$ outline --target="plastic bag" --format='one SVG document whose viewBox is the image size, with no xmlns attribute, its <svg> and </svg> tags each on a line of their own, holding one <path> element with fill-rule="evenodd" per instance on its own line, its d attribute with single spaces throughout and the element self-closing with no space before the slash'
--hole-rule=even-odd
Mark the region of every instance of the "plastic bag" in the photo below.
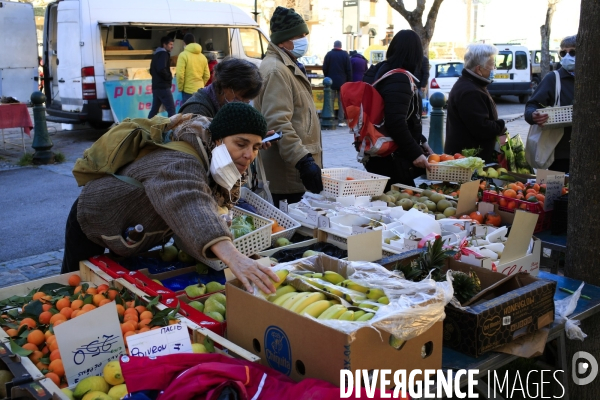
<svg viewBox="0 0 600 400">
<path fill-rule="evenodd" d="M 566 334 L 569 339 L 576 339 L 583 341 L 587 336 L 579 326 L 581 321 L 569 319 L 568 316 L 572 314 L 576 307 L 584 285 L 583 281 L 578 289 L 571 295 L 563 299 L 555 301 L 555 323 L 565 323 L 565 330 Z"/>
<path fill-rule="evenodd" d="M 394 335 L 397 340 L 407 340 L 417 337 L 429 329 L 437 322 L 445 318 L 444 306 L 449 303 L 453 296 L 453 289 L 449 274 L 446 282 L 437 282 L 431 279 L 425 279 L 419 282 L 409 281 L 377 264 L 366 262 L 351 262 L 340 260 L 324 255 L 319 255 L 288 263 L 276 265 L 273 269 L 278 270 L 284 269 L 297 272 L 306 271 L 315 272 L 334 271 L 358 284 L 382 289 L 389 300 L 389 305 L 378 304 L 379 309 L 371 320 L 362 322 L 355 321 L 323 320 L 314 319 L 318 322 L 344 333 L 351 335 L 359 329 L 369 326 Z M 303 280 L 294 278 L 295 274 L 289 273 L 287 280 L 292 285 L 302 284 Z M 335 296 L 350 310 L 360 310 L 360 308 L 351 305 L 342 298 Z M 265 298 L 265 294 L 255 287 L 254 295 Z M 345 288 L 336 286 L 340 291 L 345 292 Z M 311 291 L 320 291 L 319 289 L 310 287 Z M 307 285 L 303 290 L 310 289 Z"/>
</svg>

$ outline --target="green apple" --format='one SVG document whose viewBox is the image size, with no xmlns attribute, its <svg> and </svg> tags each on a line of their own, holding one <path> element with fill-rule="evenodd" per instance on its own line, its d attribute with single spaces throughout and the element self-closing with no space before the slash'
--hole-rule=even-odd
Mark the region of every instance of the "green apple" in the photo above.
<svg viewBox="0 0 600 400">
<path fill-rule="evenodd" d="M 275 243 L 275 247 L 280 247 L 287 246 L 291 243 L 290 242 L 287 238 L 281 237 L 277 239 Z"/>
<path fill-rule="evenodd" d="M 163 261 L 167 262 L 171 262 L 178 258 L 178 249 L 174 246 L 170 245 L 172 246 L 165 246 L 163 250 L 162 248 L 159 252 L 159 255 L 162 260 Z"/>
</svg>

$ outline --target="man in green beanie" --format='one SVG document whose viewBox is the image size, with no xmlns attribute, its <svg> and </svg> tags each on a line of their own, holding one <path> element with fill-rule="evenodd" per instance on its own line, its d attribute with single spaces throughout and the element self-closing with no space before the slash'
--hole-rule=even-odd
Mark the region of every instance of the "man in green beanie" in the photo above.
<svg viewBox="0 0 600 400">
<path fill-rule="evenodd" d="M 277 6 L 270 21 L 271 39 L 266 55 L 261 64 L 260 71 L 263 78 L 263 89 L 254 102 L 254 106 L 263 114 L 267 121 L 268 129 L 283 133 L 282 139 L 275 143 L 261 155 L 264 163 L 266 175 L 275 205 L 279 206 L 279 201 L 285 199 L 290 203 L 296 203 L 301 199 L 306 190 L 319 194 L 323 189 L 321 177 L 322 157 L 321 135 L 319 118 L 314 104 L 310 82 L 303 71 L 304 67 L 297 60 L 307 53 L 309 28 L 302 17 L 292 9 Z"/>
</svg>

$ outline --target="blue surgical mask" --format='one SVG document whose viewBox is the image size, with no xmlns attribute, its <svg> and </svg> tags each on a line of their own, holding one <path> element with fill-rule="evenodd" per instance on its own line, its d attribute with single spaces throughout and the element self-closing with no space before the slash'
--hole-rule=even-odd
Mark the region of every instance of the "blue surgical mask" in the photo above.
<svg viewBox="0 0 600 400">
<path fill-rule="evenodd" d="M 564 69 L 569 72 L 574 72 L 575 68 L 575 57 L 572 56 L 568 54 L 566 54 L 561 60 L 561 64 Z"/>
<path fill-rule="evenodd" d="M 495 73 L 495 70 L 491 70 L 490 73 L 489 78 L 487 78 L 491 81 L 493 81 Z"/>
<path fill-rule="evenodd" d="M 308 41 L 307 37 L 303 37 L 298 39 L 292 40 L 294 47 L 290 52 L 297 58 L 299 58 L 305 55 L 307 51 L 308 45 Z"/>
</svg>

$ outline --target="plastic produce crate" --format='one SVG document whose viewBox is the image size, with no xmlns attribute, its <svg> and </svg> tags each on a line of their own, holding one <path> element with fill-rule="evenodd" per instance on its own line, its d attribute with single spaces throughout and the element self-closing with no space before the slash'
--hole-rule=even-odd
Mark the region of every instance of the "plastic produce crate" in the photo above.
<svg viewBox="0 0 600 400">
<path fill-rule="evenodd" d="M 351 168 L 327 168 L 322 170 L 322 179 L 324 190 L 320 193 L 327 197 L 359 196 L 375 196 L 383 194 L 386 184 L 390 177 L 374 174 L 369 172 Z M 346 178 L 353 178 L 349 180 Z"/>
<path fill-rule="evenodd" d="M 564 194 L 566 195 L 561 196 L 554 201 L 554 205 L 552 221 L 551 226 L 551 233 L 554 235 L 558 235 L 567 232 L 568 214 L 568 194 Z"/>
<path fill-rule="evenodd" d="M 433 181 L 437 181 L 452 182 L 461 183 L 468 182 L 471 180 L 474 170 L 469 168 L 465 168 L 456 166 L 452 166 L 440 164 L 431 164 L 431 171 L 427 169 L 427 179 Z"/>
<path fill-rule="evenodd" d="M 503 211 L 513 213 L 517 210 L 522 210 L 539 215 L 534 232 L 534 234 L 551 228 L 552 212 L 550 211 L 544 212 L 542 204 L 530 202 L 524 200 L 520 200 L 504 196 L 486 191 L 483 191 L 483 202 L 498 204 L 498 208 Z M 505 199 L 507 203 L 514 202 L 516 207 L 502 206 L 501 203 L 501 199 Z"/>
<path fill-rule="evenodd" d="M 573 105 L 567 106 L 548 107 L 536 110 L 540 113 L 548 115 L 548 120 L 541 129 L 549 129 L 572 126 L 572 117 Z"/>
<path fill-rule="evenodd" d="M 245 201 L 256 209 L 260 216 L 270 219 L 275 219 L 279 225 L 285 228 L 283 231 L 271 234 L 271 246 L 274 246 L 278 238 L 285 238 L 289 240 L 292 238 L 295 232 L 301 225 L 300 223 L 283 212 L 245 187 L 242 187 L 241 192 L 241 196 Z"/>
<path fill-rule="evenodd" d="M 241 215 L 247 215 L 252 217 L 254 222 L 255 230 L 245 235 L 233 240 L 234 245 L 238 251 L 247 256 L 250 256 L 268 248 L 271 246 L 271 234 L 273 221 L 237 207 L 232 208 L 234 218 Z M 211 260 L 200 258 L 199 261 L 217 270 L 226 269 L 226 265 L 219 260 Z"/>
</svg>

